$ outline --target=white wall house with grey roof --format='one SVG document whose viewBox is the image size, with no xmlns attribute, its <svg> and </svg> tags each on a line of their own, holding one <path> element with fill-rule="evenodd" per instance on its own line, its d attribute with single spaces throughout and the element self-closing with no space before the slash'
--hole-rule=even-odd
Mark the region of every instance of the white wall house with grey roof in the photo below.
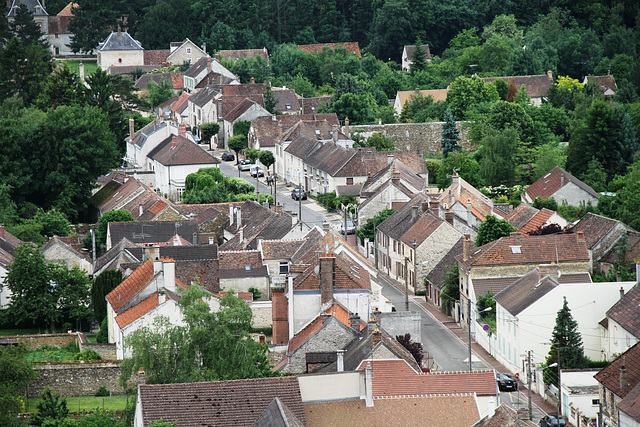
<svg viewBox="0 0 640 427">
<path fill-rule="evenodd" d="M 101 69 L 106 70 L 112 66 L 144 66 L 144 49 L 140 43 L 128 34 L 128 32 L 119 30 L 116 32 L 112 32 L 103 43 L 99 45 L 97 53 L 97 64 Z"/>
<path fill-rule="evenodd" d="M 523 355 L 531 350 L 532 362 L 536 364 L 544 363 L 549 351 L 556 320 L 557 313 L 562 307 L 565 298 L 581 333 L 585 355 L 593 360 L 603 360 L 599 328 L 599 322 L 604 318 L 607 311 L 619 300 L 621 288 L 626 292 L 634 286 L 636 282 L 559 283 L 554 279 L 546 284 L 536 280 L 526 284 L 525 289 L 520 289 L 517 296 L 513 291 L 510 298 L 505 296 L 516 283 L 496 295 L 496 332 L 497 344 L 491 351 L 493 356 L 512 372 L 519 373 L 524 378 L 526 374 L 523 370 Z M 535 288 L 547 286 L 542 292 L 536 293 Z M 477 328 L 475 334 L 486 333 Z"/>
<path fill-rule="evenodd" d="M 159 120 L 155 120 L 126 140 L 126 160 L 129 165 L 137 169 L 146 170 L 152 170 L 151 163 L 147 156 L 155 148 L 164 140 L 171 135 L 178 135 L 178 127 L 171 123 Z"/>
</svg>

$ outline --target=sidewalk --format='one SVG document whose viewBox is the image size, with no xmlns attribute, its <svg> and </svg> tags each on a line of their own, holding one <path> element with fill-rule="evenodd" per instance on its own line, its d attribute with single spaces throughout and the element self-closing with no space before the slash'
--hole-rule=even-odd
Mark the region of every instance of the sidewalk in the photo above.
<svg viewBox="0 0 640 427">
<path fill-rule="evenodd" d="M 466 346 L 468 346 L 468 331 L 464 329 L 451 318 L 426 301 L 424 297 L 412 295 L 412 301 L 424 308 L 429 314 L 441 324 L 449 329 Z M 485 349 L 474 341 L 472 341 L 472 351 L 489 366 L 499 372 L 510 372 L 507 368 L 490 355 Z M 531 398 L 532 402 L 548 414 L 556 414 L 556 408 L 548 403 L 539 395 L 532 391 Z M 404 292 L 404 286 L 381 271 L 378 273 L 383 275 L 389 282 L 399 290 Z M 526 385 L 520 382 L 518 389 L 523 393 L 527 393 Z"/>
</svg>

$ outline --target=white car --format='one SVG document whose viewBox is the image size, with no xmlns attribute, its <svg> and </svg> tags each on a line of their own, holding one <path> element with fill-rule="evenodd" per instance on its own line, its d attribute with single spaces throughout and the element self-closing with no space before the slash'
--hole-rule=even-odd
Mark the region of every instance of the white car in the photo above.
<svg viewBox="0 0 640 427">
<path fill-rule="evenodd" d="M 264 175 L 264 171 L 262 167 L 254 164 L 255 165 L 251 165 L 250 171 L 250 175 L 253 177 L 263 177 Z"/>
</svg>

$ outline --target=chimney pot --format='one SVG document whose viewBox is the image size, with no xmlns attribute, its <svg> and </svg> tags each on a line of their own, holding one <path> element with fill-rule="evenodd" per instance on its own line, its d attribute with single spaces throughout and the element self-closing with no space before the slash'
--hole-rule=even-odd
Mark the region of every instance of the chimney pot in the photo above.
<svg viewBox="0 0 640 427">
<path fill-rule="evenodd" d="M 470 234 L 466 234 L 464 235 L 463 248 L 463 260 L 465 261 L 469 259 L 470 255 Z"/>
<path fill-rule="evenodd" d="M 453 212 L 449 209 L 446 209 L 445 214 L 445 221 L 449 223 L 449 224 L 453 226 L 454 224 L 454 216 Z"/>
<path fill-rule="evenodd" d="M 350 326 L 354 331 L 359 332 L 360 330 L 360 318 L 357 313 L 356 314 L 352 314 L 350 317 Z"/>
<path fill-rule="evenodd" d="M 252 76 L 250 79 L 250 84 L 255 84 L 255 78 Z"/>
<path fill-rule="evenodd" d="M 146 384 L 146 377 L 145 372 L 143 367 L 140 367 L 139 371 L 138 372 L 138 383 L 139 385 L 143 385 Z"/>
<path fill-rule="evenodd" d="M 625 292 L 624 288 L 621 285 L 620 290 L 620 298 L 622 298 L 624 296 Z"/>
<path fill-rule="evenodd" d="M 373 332 L 372 344 L 374 348 L 380 342 L 382 338 L 381 333 L 378 327 L 377 326 Z"/>
<path fill-rule="evenodd" d="M 580 230 L 575 234 L 577 234 L 577 238 L 579 242 L 580 241 L 584 242 L 585 241 L 584 234 L 582 230 Z"/>
<path fill-rule="evenodd" d="M 320 257 L 320 271 L 319 273 L 320 277 L 321 299 L 322 306 L 331 306 L 333 303 L 333 291 L 335 284 L 335 257 L 330 255 Z"/>
</svg>

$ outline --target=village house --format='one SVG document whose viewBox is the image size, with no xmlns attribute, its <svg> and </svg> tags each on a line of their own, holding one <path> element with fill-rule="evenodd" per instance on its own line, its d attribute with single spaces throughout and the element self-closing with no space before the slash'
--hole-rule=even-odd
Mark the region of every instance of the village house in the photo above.
<svg viewBox="0 0 640 427">
<path fill-rule="evenodd" d="M 97 50 L 97 64 L 101 69 L 106 70 L 113 66 L 140 66 L 144 65 L 144 49 L 141 44 L 127 33 L 119 28 L 117 32 L 111 32 L 104 42 L 100 43 Z"/>
<path fill-rule="evenodd" d="M 465 235 L 462 254 L 457 256 L 460 282 L 460 325 L 466 325 L 468 320 L 469 306 L 471 306 L 472 320 L 475 320 L 476 305 L 479 297 L 486 295 L 488 290 L 496 294 L 516 280 L 541 264 L 556 264 L 563 279 L 576 272 L 579 283 L 590 282 L 590 278 L 585 279 L 591 269 L 588 251 L 582 233 L 536 236 L 522 235 L 518 232 L 513 232 L 509 237 L 505 237 L 471 250 L 470 235 Z"/>
<path fill-rule="evenodd" d="M 432 98 L 434 103 L 437 102 L 443 102 L 447 100 L 448 89 L 441 89 L 423 90 L 415 89 L 417 90 L 402 91 L 398 91 L 395 98 L 393 106 L 395 111 L 399 117 L 402 112 L 403 108 L 407 102 L 411 105 L 413 102 L 412 97 L 421 97 L 425 98 L 430 97 Z"/>
<path fill-rule="evenodd" d="M 9 306 L 12 293 L 8 286 L 3 282 L 8 272 L 8 268 L 13 262 L 15 249 L 19 246 L 25 243 L 10 233 L 6 230 L 4 224 L 0 224 L 0 308 L 5 308 Z"/>
<path fill-rule="evenodd" d="M 376 236 L 376 244 L 378 267 L 392 278 L 405 282 L 412 291 L 425 289 L 424 279 L 438 263 L 451 249 L 462 236 L 451 224 L 434 215 L 429 209 L 429 204 L 421 193 L 406 203 L 378 226 Z"/>
<path fill-rule="evenodd" d="M 548 90 L 553 86 L 553 76 L 550 69 L 546 74 L 539 75 L 519 76 L 491 77 L 481 78 L 486 83 L 494 83 L 498 78 L 509 84 L 513 83 L 518 91 L 525 90 L 530 98 L 532 104 L 539 107 L 544 100 L 546 102 Z"/>
<path fill-rule="evenodd" d="M 181 42 L 170 42 L 170 49 L 165 61 L 173 65 L 180 66 L 185 63 L 193 64 L 199 60 L 200 58 L 208 56 L 206 52 L 188 38 L 187 38 Z"/>
<path fill-rule="evenodd" d="M 403 71 L 409 71 L 413 62 L 413 58 L 416 45 L 406 45 L 403 47 L 402 58 L 401 63 Z M 431 57 L 430 49 L 428 44 L 420 45 L 420 46 L 423 51 L 423 57 L 425 62 L 430 62 L 432 58 Z"/>
<path fill-rule="evenodd" d="M 640 285 L 636 284 L 632 289 L 625 291 L 624 287 L 620 287 L 620 299 L 606 312 L 606 316 L 599 322 L 601 335 L 601 353 L 604 360 L 610 360 L 620 355 L 636 344 L 640 339 L 640 318 L 638 315 L 638 307 L 640 307 Z"/>
<path fill-rule="evenodd" d="M 46 261 L 65 265 L 67 269 L 71 270 L 72 268 L 76 267 L 85 272 L 89 275 L 93 275 L 93 266 L 91 260 L 86 256 L 79 252 L 70 245 L 66 243 L 58 237 L 54 236 L 45 244 L 44 244 L 40 250 Z"/>
<path fill-rule="evenodd" d="M 555 168 L 529 186 L 521 196 L 523 202 L 531 204 L 538 197 L 541 199 L 554 198 L 557 203 L 560 204 L 566 201 L 569 205 L 578 206 L 582 203 L 589 203 L 595 206 L 597 203 L 599 195 L 589 186 L 562 169 L 556 166 Z"/>
<path fill-rule="evenodd" d="M 184 81 L 183 86 L 186 91 L 191 92 L 210 85 L 235 84 L 240 84 L 238 77 L 220 64 L 219 59 L 215 58 L 210 58 L 208 55 L 200 57 L 197 61 L 193 62 L 190 68 L 185 71 L 183 75 Z"/>
<path fill-rule="evenodd" d="M 561 216 L 555 212 L 545 208 L 540 210 L 525 204 L 520 204 L 504 218 L 507 221 L 518 231 L 522 234 L 528 234 L 551 224 L 556 224 L 563 228 L 569 223 Z"/>
</svg>

